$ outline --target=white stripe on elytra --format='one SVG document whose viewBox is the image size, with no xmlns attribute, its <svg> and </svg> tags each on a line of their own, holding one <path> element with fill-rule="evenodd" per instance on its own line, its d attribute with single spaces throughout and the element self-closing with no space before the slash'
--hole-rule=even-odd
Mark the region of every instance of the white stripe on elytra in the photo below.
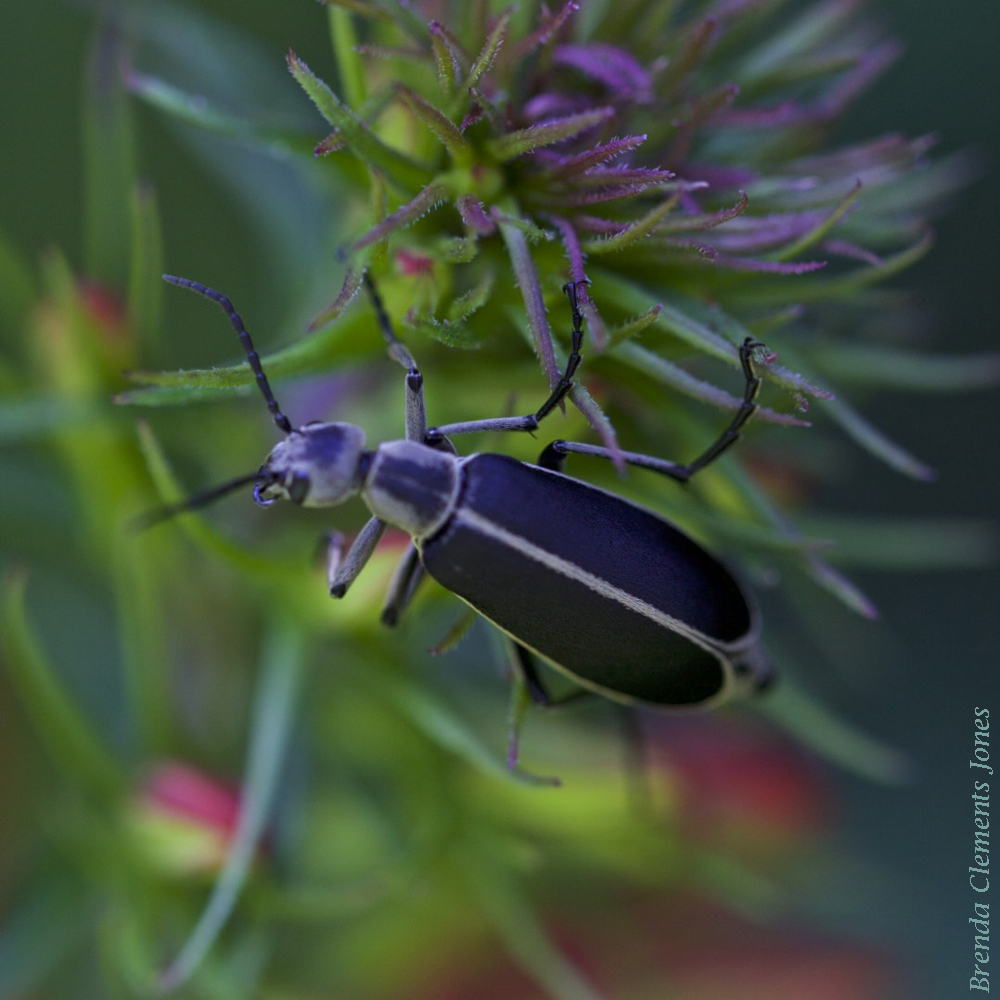
<svg viewBox="0 0 1000 1000">
<path fill-rule="evenodd" d="M 720 657 L 719 643 L 714 642 L 703 633 L 603 579 L 511 532 L 475 512 L 460 506 L 455 516 L 470 528 L 497 540 L 524 555 L 573 580 L 670 630 L 678 633 L 716 657 Z"/>
</svg>

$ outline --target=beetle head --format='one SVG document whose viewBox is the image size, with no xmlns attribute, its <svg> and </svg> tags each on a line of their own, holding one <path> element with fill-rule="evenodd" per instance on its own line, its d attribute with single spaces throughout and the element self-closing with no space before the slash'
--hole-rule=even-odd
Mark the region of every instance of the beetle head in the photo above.
<svg viewBox="0 0 1000 1000">
<path fill-rule="evenodd" d="M 253 497 L 260 504 L 266 506 L 279 499 L 287 499 L 304 506 L 317 507 L 331 506 L 341 503 L 359 491 L 363 477 L 364 457 L 364 432 L 352 424 L 314 422 L 294 430 L 274 447 L 257 474 Z"/>
</svg>

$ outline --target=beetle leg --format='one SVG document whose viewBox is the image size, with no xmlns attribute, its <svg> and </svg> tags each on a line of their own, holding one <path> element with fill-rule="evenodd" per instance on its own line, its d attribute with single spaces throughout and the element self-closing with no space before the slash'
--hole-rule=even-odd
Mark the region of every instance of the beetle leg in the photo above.
<svg viewBox="0 0 1000 1000">
<path fill-rule="evenodd" d="M 658 819 L 654 789 L 654 772 L 647 742 L 641 723 L 641 717 L 631 706 L 615 704 L 613 706 L 620 730 L 625 759 L 625 769 L 627 781 L 627 792 L 631 808 L 638 818 L 648 823 L 655 823 Z"/>
<path fill-rule="evenodd" d="M 535 658 L 533 654 L 523 646 L 511 640 L 509 642 L 512 664 L 534 704 L 544 707 L 550 707 L 554 704 L 552 697 L 539 675 Z"/>
<path fill-rule="evenodd" d="M 426 411 L 423 390 L 423 378 L 413 357 L 403 342 L 396 336 L 380 295 L 369 273 L 365 272 L 363 280 L 375 311 L 377 322 L 385 340 L 390 357 L 407 369 L 405 413 L 406 439 L 423 443 L 427 437 Z"/>
<path fill-rule="evenodd" d="M 718 438 L 696 459 L 685 465 L 638 453 L 628 452 L 613 453 L 605 447 L 558 440 L 548 445 L 542 453 L 537 464 L 544 468 L 561 471 L 568 453 L 582 454 L 614 460 L 619 459 L 628 464 L 649 469 L 681 482 L 687 482 L 694 474 L 707 466 L 738 440 L 741 430 L 755 411 L 761 380 L 753 364 L 752 354 L 755 349 L 764 346 L 748 337 L 740 347 L 740 358 L 745 380 L 745 386 L 743 399 L 731 422 Z"/>
<path fill-rule="evenodd" d="M 390 583 L 381 617 L 382 623 L 389 627 L 394 627 L 409 604 L 426 572 L 420 560 L 416 547 L 411 543 L 397 566 Z"/>
<path fill-rule="evenodd" d="M 342 598 L 370 558 L 386 527 L 385 522 L 374 516 L 365 524 L 344 557 L 344 536 L 338 532 L 331 532 L 328 537 L 328 554 L 327 558 L 329 590 L 332 597 Z"/>
<path fill-rule="evenodd" d="M 539 674 L 537 657 L 533 652 L 515 641 L 508 639 L 512 654 L 512 665 L 526 689 L 533 703 L 545 709 L 561 708 L 592 696 L 594 692 L 582 687 L 577 687 L 557 697 L 552 696 Z"/>
<path fill-rule="evenodd" d="M 582 359 L 581 349 L 583 339 L 582 316 L 579 308 L 577 285 L 585 282 L 568 282 L 562 287 L 570 302 L 573 323 L 570 352 L 563 373 L 547 399 L 535 413 L 519 417 L 499 417 L 444 425 L 431 430 L 432 435 L 449 435 L 476 432 L 508 431 L 529 432 L 536 430 L 542 420 L 563 401 L 574 385 L 574 377 Z"/>
<path fill-rule="evenodd" d="M 692 475 L 712 462 L 738 439 L 741 430 L 756 409 L 756 401 L 761 385 L 761 380 L 753 364 L 753 351 L 765 345 L 748 336 L 740 347 L 739 354 L 745 381 L 744 396 L 741 404 L 730 424 L 713 444 L 691 463 L 682 467 L 685 482 Z"/>
</svg>

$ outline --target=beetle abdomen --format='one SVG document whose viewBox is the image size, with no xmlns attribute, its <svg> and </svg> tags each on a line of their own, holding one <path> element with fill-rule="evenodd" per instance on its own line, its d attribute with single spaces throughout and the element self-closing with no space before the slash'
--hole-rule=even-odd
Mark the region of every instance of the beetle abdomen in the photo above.
<svg viewBox="0 0 1000 1000">
<path fill-rule="evenodd" d="M 713 699 L 728 685 L 723 647 L 743 645 L 753 627 L 752 614 L 741 589 L 720 563 L 672 525 L 647 510 L 574 479 L 500 455 L 482 454 L 461 461 L 462 491 L 454 513 L 442 530 L 419 546 L 427 572 L 515 639 L 587 684 L 612 695 L 660 704 L 689 705 Z"/>
</svg>

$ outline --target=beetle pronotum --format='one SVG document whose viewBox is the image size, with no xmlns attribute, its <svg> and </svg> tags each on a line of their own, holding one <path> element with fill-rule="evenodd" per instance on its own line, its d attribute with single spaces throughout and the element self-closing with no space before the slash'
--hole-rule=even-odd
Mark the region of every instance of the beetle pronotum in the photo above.
<svg viewBox="0 0 1000 1000">
<path fill-rule="evenodd" d="M 349 423 L 315 422 L 296 428 L 278 406 L 247 330 L 227 297 L 186 278 L 164 276 L 166 281 L 187 288 L 220 304 L 237 332 L 259 388 L 283 437 L 258 470 L 161 512 L 162 516 L 198 507 L 239 486 L 253 483 L 254 500 L 265 507 L 282 498 L 309 507 L 334 506 L 359 493 L 373 515 L 346 551 L 342 535 L 332 533 L 327 553 L 331 596 L 343 597 L 370 557 L 388 523 L 409 532 L 412 541 L 393 578 L 381 617 L 390 626 L 401 616 L 426 572 L 514 640 L 524 681 L 536 702 L 548 701 L 532 661 L 535 656 L 573 678 L 580 685 L 619 702 L 679 707 L 713 706 L 734 695 L 757 692 L 771 681 L 771 669 L 760 643 L 760 620 L 754 601 L 716 558 L 665 519 L 620 497 L 562 473 L 568 453 L 612 458 L 604 447 L 564 441 L 548 444 L 534 466 L 492 452 L 459 457 L 448 437 L 476 431 L 532 431 L 566 397 L 581 359 L 582 326 L 575 284 L 566 285 L 573 318 L 571 349 L 562 377 L 542 406 L 528 416 L 494 418 L 427 428 L 422 376 L 405 345 L 397 338 L 374 286 L 366 280 L 390 356 L 406 369 L 405 438 L 365 450 L 363 430 Z M 727 429 L 697 458 L 686 466 L 637 453 L 621 452 L 623 460 L 685 483 L 733 443 L 755 408 L 760 383 L 752 353 L 761 345 L 749 338 L 738 349 L 746 385 L 743 400 Z"/>
</svg>

